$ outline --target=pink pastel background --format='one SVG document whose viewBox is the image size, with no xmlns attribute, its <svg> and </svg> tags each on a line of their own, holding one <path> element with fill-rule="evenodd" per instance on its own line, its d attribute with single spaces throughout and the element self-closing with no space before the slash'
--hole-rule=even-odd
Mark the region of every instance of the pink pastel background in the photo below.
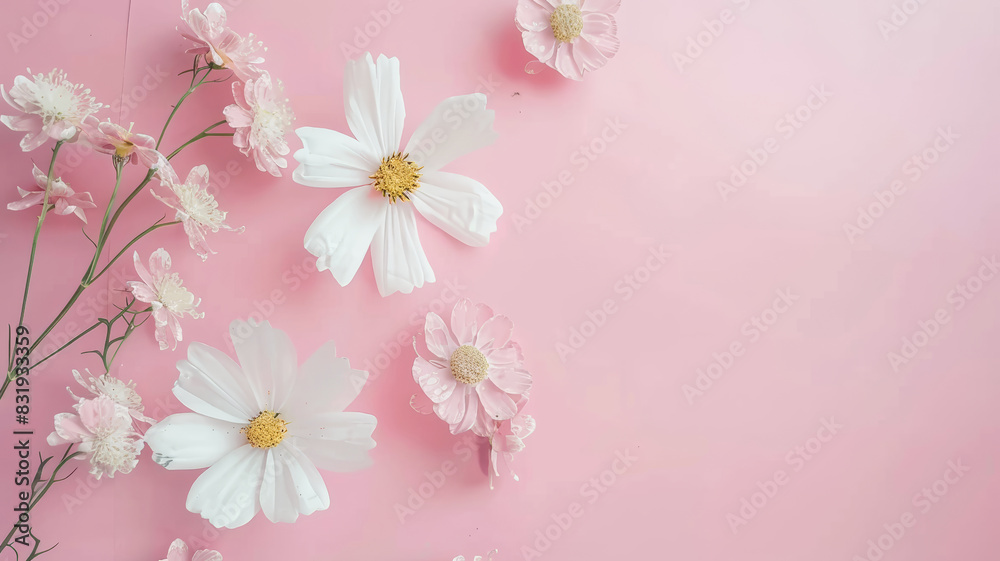
<svg viewBox="0 0 1000 561">
<path fill-rule="evenodd" d="M 292 525 L 273 525 L 260 515 L 245 527 L 217 532 L 183 506 L 196 472 L 167 472 L 144 455 L 134 473 L 96 484 L 83 470 L 55 488 L 33 515 L 36 532 L 59 559 L 161 560 L 174 537 L 204 539 L 228 559 L 446 560 L 500 549 L 495 561 L 539 558 L 813 561 L 864 559 L 881 535 L 884 560 L 993 559 L 1000 548 L 998 361 L 1000 280 L 972 280 L 997 249 L 1000 218 L 996 147 L 1000 144 L 998 3 L 927 1 L 896 30 L 879 31 L 898 3 L 912 13 L 916 0 L 624 2 L 618 16 L 622 50 L 605 68 L 576 84 L 547 69 L 532 75 L 513 18 L 515 1 L 362 0 L 353 2 L 228 0 L 233 27 L 255 33 L 268 45 L 266 68 L 283 80 L 300 124 L 347 131 L 342 98 L 343 50 L 356 47 L 400 57 L 408 135 L 443 97 L 483 90 L 496 114 L 499 142 L 449 166 L 488 185 L 506 209 L 488 248 L 470 249 L 422 221 L 420 236 L 439 281 L 410 294 L 379 298 L 368 258 L 353 283 L 343 289 L 327 274 L 310 273 L 301 238 L 310 221 L 338 194 L 263 175 L 225 139 L 206 139 L 173 160 L 181 175 L 205 162 L 216 177 L 217 199 L 243 234 L 220 233 L 209 240 L 219 253 L 203 264 L 177 230 L 140 243 L 141 255 L 165 246 L 207 316 L 184 324 L 185 343 L 174 352 L 157 351 L 151 328 L 140 331 L 121 352 L 113 373 L 137 381 L 150 413 L 158 418 L 183 409 L 169 392 L 189 340 L 224 348 L 231 319 L 262 316 L 292 335 L 302 360 L 331 338 L 352 364 L 372 369 L 372 379 L 352 408 L 378 416 L 373 468 L 353 474 L 326 474 L 333 505 Z M 44 19 L 41 1 L 5 1 L 0 81 L 9 86 L 16 74 L 62 67 L 138 130 L 155 134 L 187 82 L 172 75 L 191 66 L 177 31 L 179 2 L 71 1 Z M 412 350 L 395 346 L 415 334 L 427 309 L 449 309 L 457 292 L 510 316 L 536 382 L 529 411 L 540 426 L 515 463 L 521 482 L 504 477 L 491 493 L 480 457 L 469 459 L 441 422 L 410 410 Z M 74 217 L 52 216 L 43 232 L 26 324 L 41 330 L 71 293 L 90 249 Z M 53 413 L 69 409 L 70 368 L 100 367 L 94 356 L 76 354 L 99 343 L 90 336 L 34 375 L 33 448 L 44 453 Z M 0 212 L 3 321 L 15 323 L 36 211 Z M 164 144 L 173 148 L 215 120 L 231 98 L 228 84 L 201 89 L 181 110 Z M 31 183 L 30 162 L 47 163 L 48 149 L 19 153 L 19 134 L 1 130 L 3 202 Z M 63 178 L 104 204 L 114 176 L 108 161 L 92 156 L 66 162 Z M 13 401 L 0 404 L 0 520 L 11 517 Z M 123 298 L 114 277 L 92 288 L 68 318 L 76 327 L 110 309 L 97 295 Z M 144 194 L 119 229 L 113 249 L 165 213 L 161 203 Z M 948 317 L 908 363 L 894 366 L 889 359 L 941 309 Z M 717 185 L 766 144 L 773 150 L 743 186 L 723 197 Z M 401 523 L 399 510 L 448 461 L 458 468 Z M 957 138 L 925 154 L 936 161 L 922 169 L 912 162 L 949 126 Z M 47 20 L 25 44 L 9 42 L 32 18 Z M 886 207 L 877 202 L 897 179 L 907 189 Z M 879 215 L 851 237 L 861 207 Z M 960 282 L 980 291 L 970 300 L 952 293 Z M 744 326 L 756 316 L 774 322 L 765 332 Z M 772 310 L 779 290 L 796 299 Z M 661 249 L 672 254 L 663 264 L 648 257 Z M 728 25 L 710 23 L 728 9 Z M 969 468 L 959 479 L 948 463 Z M 831 92 L 824 103 L 811 90 Z M 130 275 L 128 260 L 114 269 Z"/>
</svg>

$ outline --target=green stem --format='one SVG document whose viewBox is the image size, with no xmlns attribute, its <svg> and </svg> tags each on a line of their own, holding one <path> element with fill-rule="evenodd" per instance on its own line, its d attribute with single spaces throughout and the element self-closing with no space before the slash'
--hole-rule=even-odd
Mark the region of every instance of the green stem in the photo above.
<svg viewBox="0 0 1000 561">
<path fill-rule="evenodd" d="M 22 326 L 24 321 L 27 300 L 33 268 L 36 251 L 41 229 L 48 210 L 48 200 L 51 189 L 57 155 L 64 141 L 57 141 L 54 148 L 47 175 L 47 181 L 42 203 L 42 210 L 37 223 L 30 252 L 25 285 L 22 301 L 22 305 L 19 318 L 18 326 Z M 12 367 L 13 363 L 13 354 L 12 357 L 8 368 Z"/>
<path fill-rule="evenodd" d="M 206 78 L 210 75 L 213 69 L 210 66 L 201 79 L 195 82 L 197 75 L 197 71 L 193 73 L 191 85 L 181 97 L 170 113 L 157 140 L 155 147 L 158 150 L 161 143 L 165 135 L 168 126 L 184 101 L 200 86 L 204 83 Z M 195 60 L 195 66 L 197 63 L 197 57 Z"/>
<path fill-rule="evenodd" d="M 40 480 L 41 474 L 41 470 L 47 462 L 55 457 L 50 457 L 42 461 L 32 483 L 32 495 L 26 512 L 30 512 L 37 504 L 55 482 L 58 481 L 57 476 L 60 470 L 70 461 L 82 453 L 80 452 L 71 452 L 74 444 L 69 444 L 63 454 L 61 459 L 40 491 L 35 492 L 35 486 Z M 12 539 L 20 524 L 16 520 L 11 529 L 0 546 L 0 552 L 9 547 L 14 548 Z"/>
<path fill-rule="evenodd" d="M 98 278 L 108 271 L 109 269 L 128 249 L 142 238 L 157 229 L 181 223 L 181 221 L 173 221 L 169 222 L 155 224 L 145 230 L 126 244 L 109 262 L 103 269 L 94 276 L 94 280 Z"/>
<path fill-rule="evenodd" d="M 182 151 L 186 147 L 203 138 L 210 137 L 230 137 L 234 136 L 234 133 L 209 133 L 212 129 L 226 123 L 228 121 L 223 120 L 208 127 L 173 151 L 166 159 L 170 160 Z"/>
</svg>

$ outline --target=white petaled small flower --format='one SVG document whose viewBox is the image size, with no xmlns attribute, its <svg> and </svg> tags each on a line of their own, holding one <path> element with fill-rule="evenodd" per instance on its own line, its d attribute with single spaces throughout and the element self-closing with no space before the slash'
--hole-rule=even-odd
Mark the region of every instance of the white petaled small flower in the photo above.
<svg viewBox="0 0 1000 561">
<path fill-rule="evenodd" d="M 131 380 L 125 382 L 107 373 L 97 377 L 93 377 L 88 369 L 84 370 L 86 378 L 78 370 L 73 369 L 72 373 L 76 381 L 93 396 L 98 397 L 103 395 L 111 398 L 114 402 L 127 408 L 130 414 L 135 420 L 151 424 L 156 421 L 144 415 L 144 408 L 141 397 L 136 390 L 136 384 Z M 72 397 L 80 403 L 87 398 L 80 397 L 74 394 L 71 388 L 66 387 Z"/>
<path fill-rule="evenodd" d="M 48 74 L 39 74 L 29 77 L 18 75 L 8 93 L 0 84 L 0 93 L 6 102 L 25 114 L 14 116 L 0 116 L 0 122 L 13 130 L 27 133 L 20 144 L 23 151 L 31 151 L 43 145 L 48 138 L 63 141 L 74 141 L 78 138 L 86 118 L 103 107 L 90 93 L 90 89 L 68 81 L 66 74 L 62 70 L 54 69 Z"/>
<path fill-rule="evenodd" d="M 174 181 L 169 178 L 161 178 L 161 185 L 166 186 L 170 191 L 167 195 L 161 196 L 151 191 L 153 196 L 176 211 L 175 220 L 181 220 L 190 245 L 204 261 L 211 254 L 217 253 L 208 246 L 205 234 L 209 231 L 215 233 L 221 230 L 242 232 L 244 228 L 234 228 L 225 223 L 227 213 L 218 209 L 218 204 L 214 197 L 207 189 L 209 185 L 209 170 L 204 164 L 191 169 L 185 182 Z"/>
<path fill-rule="evenodd" d="M 77 413 L 60 413 L 55 416 L 55 431 L 47 437 L 48 444 L 52 446 L 67 444 L 79 444 L 78 451 L 84 453 L 78 459 L 89 460 L 91 467 L 90 473 L 99 479 L 105 475 L 113 478 L 116 472 L 129 473 L 138 464 L 138 456 L 143 448 L 142 435 L 134 430 L 129 410 L 106 395 L 102 395 L 92 399 L 82 401 L 74 406 Z"/>
<path fill-rule="evenodd" d="M 226 107 L 223 112 L 229 125 L 235 129 L 234 143 L 244 155 L 249 155 L 251 151 L 257 168 L 276 177 L 281 177 L 280 169 L 287 167 L 287 161 L 283 156 L 288 154 L 290 150 L 285 138 L 295 117 L 285 97 L 280 80 L 273 84 L 268 72 L 264 72 L 259 78 L 232 84 L 235 103 Z"/>
<path fill-rule="evenodd" d="M 440 171 L 442 167 L 463 155 L 491 144 L 498 137 L 493 130 L 494 112 L 486 109 L 486 96 L 480 93 L 449 98 L 439 104 L 415 131 L 404 148 L 400 150 L 405 111 L 400 85 L 399 60 L 380 55 L 376 63 L 367 52 L 363 59 L 348 61 L 344 79 L 344 101 L 348 124 L 355 138 L 331 130 L 308 127 L 296 129 L 304 147 L 293 155 L 300 164 L 293 174 L 294 181 L 312 187 L 357 187 L 342 194 L 319 215 L 305 234 L 304 247 L 317 258 L 317 270 L 330 270 L 337 282 L 344 287 L 353 279 L 370 245 L 377 288 L 383 297 L 396 292 L 408 293 L 436 279 L 418 238 L 415 211 L 463 243 L 479 247 L 486 245 L 504 208 L 482 183 L 461 175 Z"/>
<path fill-rule="evenodd" d="M 185 288 L 178 274 L 169 272 L 171 265 L 170 255 L 161 247 L 150 256 L 148 270 L 143 265 L 137 252 L 134 252 L 134 264 L 141 281 L 129 281 L 128 285 L 136 300 L 151 304 L 151 312 L 156 326 L 155 337 L 162 351 L 170 347 L 176 348 L 176 343 L 182 340 L 182 331 L 179 321 L 185 314 L 197 320 L 205 315 L 195 310 L 201 301 Z"/>
<path fill-rule="evenodd" d="M 522 451 L 525 447 L 524 440 L 534 432 L 536 427 L 536 422 L 533 417 L 520 412 L 511 419 L 496 423 L 494 431 L 489 437 L 491 447 L 490 458 L 490 487 L 493 488 L 493 476 L 500 476 L 499 466 L 501 462 L 505 465 L 506 469 L 515 481 L 520 481 L 512 466 L 513 455 Z M 522 408 L 527 400 L 523 400 L 517 407 Z"/>
<path fill-rule="evenodd" d="M 344 411 L 364 386 L 368 372 L 351 369 L 348 360 L 337 356 L 333 342 L 325 344 L 299 367 L 295 348 L 286 334 L 265 322 L 257 327 L 238 320 L 229 327 L 239 364 L 221 351 L 196 342 L 189 345 L 187 359 L 178 362 L 179 377 L 172 392 L 192 413 L 173 414 L 147 430 L 146 440 L 153 452 L 153 460 L 167 469 L 207 469 L 196 479 L 187 497 L 187 510 L 197 513 L 217 527 L 237 528 L 249 522 L 261 509 L 271 522 L 293 522 L 300 516 L 330 507 L 329 491 L 317 468 L 339 472 L 358 470 L 370 464 L 368 451 L 376 445 L 371 436 L 377 422 L 373 415 Z"/>
<path fill-rule="evenodd" d="M 492 561 L 493 557 L 498 551 L 498 549 L 494 549 L 488 553 L 485 557 L 478 555 L 473 557 L 470 561 Z M 455 557 L 452 561 L 467 561 L 467 557 L 460 555 Z"/>
</svg>

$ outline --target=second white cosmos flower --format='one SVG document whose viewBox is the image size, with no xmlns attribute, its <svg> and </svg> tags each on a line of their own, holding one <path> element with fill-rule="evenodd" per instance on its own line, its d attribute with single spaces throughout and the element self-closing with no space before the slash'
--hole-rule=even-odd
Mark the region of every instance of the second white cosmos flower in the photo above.
<svg viewBox="0 0 1000 561">
<path fill-rule="evenodd" d="M 271 522 L 294 522 L 301 513 L 307 515 L 330 506 L 329 492 L 317 468 L 341 472 L 358 470 L 370 464 L 368 451 L 376 445 L 371 436 L 377 422 L 373 415 L 343 411 L 357 397 L 367 378 L 367 372 L 351 369 L 347 359 L 338 357 L 332 342 L 323 346 L 300 367 L 289 336 L 265 322 L 257 327 L 237 320 L 230 329 L 239 365 L 223 352 L 199 343 L 190 344 L 187 359 L 178 362 L 179 377 L 172 392 L 192 413 L 173 414 L 149 429 L 144 436 L 156 462 L 167 469 L 207 469 L 195 481 L 187 497 L 187 510 L 200 514 L 216 527 L 236 528 L 247 523 L 261 510 Z"/>
<path fill-rule="evenodd" d="M 493 130 L 494 112 L 486 109 L 486 97 L 481 93 L 451 97 L 440 103 L 416 130 L 404 148 L 400 150 L 405 112 L 400 85 L 399 60 L 380 55 L 376 62 L 368 52 L 364 58 L 347 62 L 344 78 L 344 99 L 347 121 L 354 138 L 333 130 L 305 126 L 296 131 L 305 146 L 293 155 L 300 164 L 292 176 L 297 183 L 314 187 L 357 187 L 344 193 L 318 215 L 304 237 L 305 248 L 316 257 L 318 270 L 329 270 L 343 287 L 353 279 L 370 246 L 376 283 L 382 297 L 397 292 L 408 293 L 436 279 L 418 238 L 414 209 L 435 225 L 469 246 L 486 246 L 503 210 L 501 204 L 483 184 L 465 176 L 440 171 L 442 167 L 460 156 L 491 144 L 498 136 Z"/>
</svg>

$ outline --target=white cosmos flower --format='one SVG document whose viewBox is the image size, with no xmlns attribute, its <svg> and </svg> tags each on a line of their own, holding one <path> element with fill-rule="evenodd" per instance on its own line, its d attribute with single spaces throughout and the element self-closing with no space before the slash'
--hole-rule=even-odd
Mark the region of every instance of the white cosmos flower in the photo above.
<svg viewBox="0 0 1000 561">
<path fill-rule="evenodd" d="M 187 497 L 187 510 L 200 514 L 216 527 L 236 528 L 247 523 L 261 510 L 271 522 L 294 522 L 300 514 L 309 514 L 330 507 L 328 490 L 317 468 L 340 472 L 358 470 L 370 464 L 368 451 L 376 445 L 371 435 L 377 423 L 374 415 L 343 411 L 356 397 L 367 378 L 367 372 L 352 370 L 346 358 L 338 358 L 332 341 L 322 347 L 299 367 L 295 349 L 287 335 L 265 323 L 255 327 L 238 320 L 229 327 L 239 364 L 224 353 L 200 343 L 190 344 L 187 359 L 178 362 L 179 378 L 172 393 L 193 412 L 171 415 L 146 431 L 146 442 L 153 451 L 153 460 L 167 469 L 207 469 L 196 479 Z"/>
<path fill-rule="evenodd" d="M 354 138 L 333 130 L 305 127 L 296 131 L 305 146 L 293 155 L 300 164 L 293 174 L 294 181 L 312 187 L 357 187 L 344 193 L 318 215 L 304 237 L 305 248 L 316 257 L 318 270 L 329 270 L 343 287 L 353 279 L 370 245 L 376 284 L 383 297 L 396 292 L 406 293 L 436 279 L 418 239 L 415 210 L 436 226 L 470 246 L 485 246 L 503 211 L 501 204 L 483 184 L 467 177 L 441 171 L 442 167 L 460 156 L 491 144 L 498 137 L 493 130 L 494 112 L 486 109 L 486 97 L 479 93 L 449 98 L 440 103 L 415 131 L 406 146 L 400 150 L 405 111 L 400 87 L 399 60 L 381 55 L 376 63 L 368 52 L 363 59 L 347 62 L 344 79 L 344 98 L 347 121 Z"/>
</svg>

